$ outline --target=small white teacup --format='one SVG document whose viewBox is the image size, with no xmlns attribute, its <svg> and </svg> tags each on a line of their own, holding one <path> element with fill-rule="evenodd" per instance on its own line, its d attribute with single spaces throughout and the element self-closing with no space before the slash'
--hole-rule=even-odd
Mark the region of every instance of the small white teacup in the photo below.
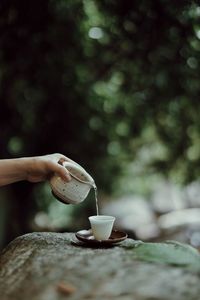
<svg viewBox="0 0 200 300">
<path fill-rule="evenodd" d="M 96 240 L 106 240 L 110 237 L 115 219 L 116 218 L 112 216 L 100 215 L 96 215 L 94 216 L 90 216 L 89 219 L 91 226 L 92 232 Z"/>
</svg>

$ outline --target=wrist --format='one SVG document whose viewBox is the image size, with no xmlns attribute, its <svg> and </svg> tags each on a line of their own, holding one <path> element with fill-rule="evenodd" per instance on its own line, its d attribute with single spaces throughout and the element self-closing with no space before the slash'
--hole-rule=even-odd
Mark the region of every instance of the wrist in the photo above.
<svg viewBox="0 0 200 300">
<path fill-rule="evenodd" d="M 17 158 L 16 161 L 16 165 L 15 163 L 16 169 L 16 174 L 18 171 L 18 181 L 21 180 L 19 181 L 24 180 L 26 180 L 27 176 L 27 159 L 25 158 Z"/>
<path fill-rule="evenodd" d="M 25 157 L 23 158 L 19 158 L 17 163 L 18 163 L 18 170 L 20 170 L 19 175 L 21 177 L 20 180 L 24 180 L 27 181 L 30 173 L 31 173 L 31 171 L 33 167 L 34 162 L 32 161 L 35 159 L 31 158 Z"/>
<path fill-rule="evenodd" d="M 26 181 L 30 181 L 31 176 L 36 173 L 37 169 L 37 158 L 35 157 L 25 157 L 23 163 L 25 178 Z"/>
</svg>

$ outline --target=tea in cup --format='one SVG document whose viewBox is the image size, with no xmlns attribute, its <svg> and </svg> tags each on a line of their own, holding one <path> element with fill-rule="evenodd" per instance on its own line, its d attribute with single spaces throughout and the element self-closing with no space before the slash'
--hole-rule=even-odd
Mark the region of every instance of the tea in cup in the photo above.
<svg viewBox="0 0 200 300">
<path fill-rule="evenodd" d="M 89 219 L 90 222 L 93 235 L 96 240 L 106 240 L 110 237 L 115 219 L 116 218 L 112 216 L 100 215 L 96 215 L 94 216 L 90 216 Z"/>
</svg>

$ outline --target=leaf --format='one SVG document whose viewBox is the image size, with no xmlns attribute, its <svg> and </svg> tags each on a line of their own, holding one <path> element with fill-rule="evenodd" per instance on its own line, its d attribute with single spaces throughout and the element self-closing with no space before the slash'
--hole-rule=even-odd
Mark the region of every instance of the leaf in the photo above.
<svg viewBox="0 0 200 300">
<path fill-rule="evenodd" d="M 134 249 L 134 256 L 138 259 L 153 262 L 166 264 L 175 265 L 183 267 L 188 268 L 195 271 L 200 271 L 200 255 L 197 249 L 194 248 L 189 245 L 184 244 L 174 241 L 167 241 L 163 243 L 146 243 L 140 242 L 135 244 Z"/>
</svg>

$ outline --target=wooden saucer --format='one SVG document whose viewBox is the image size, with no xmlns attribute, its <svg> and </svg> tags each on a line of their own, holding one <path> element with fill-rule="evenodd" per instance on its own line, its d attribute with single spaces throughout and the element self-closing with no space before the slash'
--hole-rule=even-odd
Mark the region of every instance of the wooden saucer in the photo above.
<svg viewBox="0 0 200 300">
<path fill-rule="evenodd" d="M 123 241 L 127 238 L 127 234 L 125 232 L 117 230 L 113 230 L 109 238 L 109 239 L 100 241 L 95 239 L 92 233 L 91 229 L 87 230 L 81 230 L 74 234 L 79 241 L 86 243 L 84 244 L 100 246 L 107 245 L 111 245 L 119 243 Z"/>
</svg>

